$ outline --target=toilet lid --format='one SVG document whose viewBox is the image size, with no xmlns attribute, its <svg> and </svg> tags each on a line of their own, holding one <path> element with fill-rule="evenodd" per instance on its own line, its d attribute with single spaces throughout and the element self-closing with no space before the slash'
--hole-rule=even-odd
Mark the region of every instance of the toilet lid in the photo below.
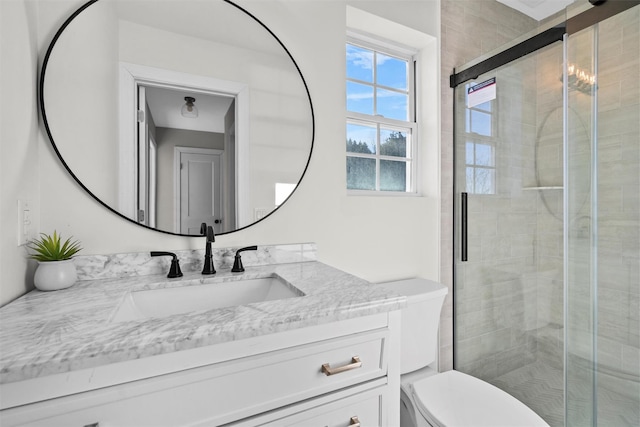
<svg viewBox="0 0 640 427">
<path fill-rule="evenodd" d="M 466 426 L 481 427 L 518 427 L 549 426 L 544 420 L 521 402 L 505 392 L 490 384 L 469 375 L 456 371 L 450 371 L 422 379 L 413 384 L 413 389 L 416 405 L 423 416 L 432 424 L 442 427 L 462 427 Z"/>
</svg>

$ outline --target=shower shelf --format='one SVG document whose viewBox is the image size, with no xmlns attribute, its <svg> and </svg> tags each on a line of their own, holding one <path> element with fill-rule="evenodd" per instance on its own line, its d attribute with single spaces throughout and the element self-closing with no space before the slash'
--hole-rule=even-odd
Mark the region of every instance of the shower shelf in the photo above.
<svg viewBox="0 0 640 427">
<path fill-rule="evenodd" d="M 538 186 L 536 187 L 523 187 L 522 190 L 563 190 L 563 186 Z"/>
</svg>

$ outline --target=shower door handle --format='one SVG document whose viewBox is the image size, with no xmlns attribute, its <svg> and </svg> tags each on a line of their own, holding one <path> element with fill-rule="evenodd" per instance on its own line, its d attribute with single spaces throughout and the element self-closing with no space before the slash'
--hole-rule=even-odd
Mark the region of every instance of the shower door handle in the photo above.
<svg viewBox="0 0 640 427">
<path fill-rule="evenodd" d="M 468 261 L 468 222 L 467 215 L 468 211 L 467 198 L 467 193 L 462 191 L 461 196 L 461 261 Z"/>
</svg>

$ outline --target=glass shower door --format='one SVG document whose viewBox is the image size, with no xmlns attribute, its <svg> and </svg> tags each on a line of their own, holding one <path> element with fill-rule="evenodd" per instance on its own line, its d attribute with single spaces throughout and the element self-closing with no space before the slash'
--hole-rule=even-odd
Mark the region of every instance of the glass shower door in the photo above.
<svg viewBox="0 0 640 427">
<path fill-rule="evenodd" d="M 636 6 L 568 37 L 567 110 L 575 113 L 567 117 L 567 178 L 566 256 L 567 273 L 566 384 L 566 426 L 640 426 L 640 303 L 640 7 Z M 588 134 L 587 138 L 576 137 L 576 133 L 583 134 L 585 128 Z"/>
<path fill-rule="evenodd" d="M 568 18 L 564 43 L 554 43 L 455 88 L 455 163 L 454 368 L 494 384 L 528 405 L 553 426 L 640 426 L 640 6 L 627 2 L 612 3 L 576 21 Z M 586 29 L 584 19 L 601 21 Z"/>
<path fill-rule="evenodd" d="M 456 88 L 455 169 L 456 235 L 455 271 L 454 364 L 456 369 L 494 384 L 521 400 L 552 425 L 563 425 L 564 414 L 563 395 L 563 105 L 563 43 L 557 42 L 479 77 Z"/>
</svg>

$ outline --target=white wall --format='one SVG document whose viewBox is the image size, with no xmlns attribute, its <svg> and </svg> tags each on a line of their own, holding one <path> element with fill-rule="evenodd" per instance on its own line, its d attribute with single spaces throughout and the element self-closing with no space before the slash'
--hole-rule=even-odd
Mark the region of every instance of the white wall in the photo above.
<svg viewBox="0 0 640 427">
<path fill-rule="evenodd" d="M 17 199 L 29 199 L 32 203 L 32 221 L 37 223 L 39 216 L 37 210 L 39 178 L 38 161 L 39 135 L 36 98 L 37 76 L 37 23 L 34 4 L 23 0 L 1 0 L 0 5 L 0 91 L 2 98 L 0 105 L 0 304 L 14 299 L 27 291 L 32 280 L 33 268 L 27 268 L 26 250 L 17 246 L 18 224 Z"/>
<path fill-rule="evenodd" d="M 345 49 L 346 6 L 344 1 L 253 0 L 238 2 L 263 21 L 281 39 L 296 60 L 308 84 L 315 112 L 316 128 L 314 152 L 306 175 L 299 188 L 277 213 L 249 229 L 218 237 L 216 246 L 231 246 L 305 242 L 318 242 L 319 260 L 372 281 L 379 281 L 415 276 L 438 279 L 439 213 L 439 194 L 429 191 L 429 197 L 383 197 L 347 196 L 345 186 Z M 28 160 L 27 168 L 40 170 L 35 186 L 39 184 L 40 226 L 42 231 L 51 232 L 55 229 L 82 241 L 85 255 L 135 251 L 192 249 L 204 247 L 204 239 L 173 236 L 147 230 L 125 221 L 105 209 L 86 194 L 70 177 L 53 152 L 45 135 L 40 131 L 37 153 L 40 159 L 39 166 Z M 435 1 L 350 1 L 354 6 L 394 17 L 406 17 L 408 26 L 434 34 L 440 5 Z M 40 0 L 38 53 L 44 55 L 52 34 L 74 7 L 57 0 Z M 8 263 L 2 256 L 0 262 L 3 268 L 2 303 L 7 302 L 31 283 L 31 275 L 25 278 L 25 262 L 18 256 L 16 262 Z M 34 65 L 25 61 L 33 74 L 30 79 L 20 79 L 14 93 L 28 99 L 30 108 L 19 128 L 28 131 L 35 116 Z M 421 171 L 423 188 L 437 188 L 438 166 Z M 3 179 L 2 206 L 15 203 L 16 184 L 6 188 Z M 3 242 L 15 232 L 3 217 Z M 438 147 L 438 138 L 424 141 L 432 151 Z M 24 17 L 21 26 L 34 25 L 33 17 Z M 2 138 L 2 150 L 11 143 Z M 35 48 L 25 42 L 23 49 Z M 23 9 L 24 0 L 15 0 Z M 416 11 L 425 18 L 416 20 Z M 2 74 L 3 90 L 7 82 Z M 3 41 L 5 29 L 3 17 Z"/>
</svg>

